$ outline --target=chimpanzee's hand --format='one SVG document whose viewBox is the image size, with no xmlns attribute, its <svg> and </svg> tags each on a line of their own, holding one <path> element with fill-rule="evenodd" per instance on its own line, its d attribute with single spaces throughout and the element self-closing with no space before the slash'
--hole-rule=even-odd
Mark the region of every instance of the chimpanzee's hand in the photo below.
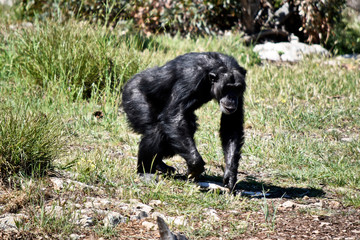
<svg viewBox="0 0 360 240">
<path fill-rule="evenodd" d="M 188 163 L 188 169 L 187 173 L 189 178 L 194 178 L 196 179 L 202 173 L 205 171 L 204 164 L 205 166 L 205 162 L 201 159 L 193 163 Z"/>
<path fill-rule="evenodd" d="M 237 170 L 233 171 L 226 169 L 224 174 L 223 181 L 224 187 L 228 188 L 231 191 L 233 191 L 237 181 Z"/>
</svg>

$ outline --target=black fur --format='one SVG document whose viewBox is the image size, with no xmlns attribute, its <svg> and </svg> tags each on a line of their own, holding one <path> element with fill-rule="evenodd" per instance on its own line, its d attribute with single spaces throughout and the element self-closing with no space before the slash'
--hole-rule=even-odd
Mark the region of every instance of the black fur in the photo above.
<svg viewBox="0 0 360 240">
<path fill-rule="evenodd" d="M 176 170 L 165 164 L 161 159 L 178 154 L 185 159 L 187 163 L 189 176 L 197 178 L 204 170 L 204 162 L 195 145 L 193 137 L 197 127 L 194 111 L 208 101 L 215 99 L 219 104 L 222 112 L 220 132 L 226 165 L 223 181 L 226 186 L 232 189 L 237 182 L 237 172 L 240 155 L 240 150 L 244 140 L 243 123 L 243 95 L 246 87 L 245 80 L 246 70 L 239 66 L 235 59 L 229 56 L 214 52 L 205 53 L 189 53 L 178 57 L 168 62 L 164 66 L 151 68 L 135 75 L 124 87 L 122 99 L 122 103 L 130 124 L 135 131 L 143 135 L 139 147 L 137 173 L 153 173 L 157 170 L 163 172 L 172 172 Z"/>
</svg>

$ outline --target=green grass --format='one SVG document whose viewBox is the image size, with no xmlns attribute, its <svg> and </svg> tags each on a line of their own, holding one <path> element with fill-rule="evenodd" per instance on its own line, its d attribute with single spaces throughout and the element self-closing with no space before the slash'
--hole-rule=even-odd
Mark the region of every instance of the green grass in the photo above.
<svg viewBox="0 0 360 240">
<path fill-rule="evenodd" d="M 192 220 L 188 226 L 171 226 L 193 239 L 203 239 L 207 237 L 220 237 L 223 228 L 227 228 L 227 239 L 240 236 L 253 227 L 245 216 L 263 210 L 269 217 L 261 219 L 271 230 L 276 229 L 276 214 L 268 211 L 277 206 L 239 196 L 214 192 L 200 192 L 194 183 L 163 178 L 157 183 L 142 183 L 136 175 L 136 160 L 139 137 L 128 128 L 124 114 L 120 109 L 121 86 L 134 74 L 150 66 L 160 65 L 180 54 L 192 51 L 218 51 L 232 55 L 248 69 L 247 90 L 245 97 L 246 129 L 246 138 L 239 170 L 254 178 L 253 183 L 244 177 L 241 181 L 250 184 L 268 184 L 285 188 L 290 187 L 322 189 L 333 194 L 345 205 L 360 207 L 360 141 L 360 95 L 358 89 L 360 82 L 360 71 L 348 70 L 338 65 L 333 66 L 324 64 L 324 59 L 310 58 L 296 65 L 260 65 L 258 58 L 250 48 L 242 45 L 240 36 L 200 38 L 196 40 L 177 37 L 157 36 L 149 38 L 136 35 L 121 35 L 119 29 L 111 31 L 84 23 L 71 22 L 64 24 L 50 22 L 46 24 L 35 24 L 32 29 L 11 30 L 7 21 L 3 19 L 0 31 L 0 123 L 7 122 L 0 126 L 1 163 L 14 165 L 13 159 L 22 162 L 25 151 L 31 164 L 16 164 L 18 171 L 2 170 L 8 173 L 23 171 L 31 175 L 39 164 L 31 161 L 39 160 L 73 173 L 75 180 L 105 188 L 107 196 L 126 200 L 137 198 L 147 203 L 154 198 L 166 203 L 156 210 L 171 216 L 185 215 Z M 207 164 L 207 175 L 221 179 L 224 164 L 218 132 L 220 112 L 216 103 L 210 102 L 196 112 L 200 127 L 196 135 L 197 145 Z M 41 215 L 41 211 L 32 217 L 36 224 L 23 227 L 29 230 L 35 227 L 39 231 L 58 233 L 63 225 L 69 234 L 77 229 L 66 217 L 59 219 Z M 220 212 L 235 211 L 219 222 L 207 222 L 204 211 L 208 208 L 213 208 Z M 66 152 L 59 157 L 55 142 L 65 134 L 68 138 Z M 115 236 L 117 231 L 103 229 L 98 225 L 93 230 L 100 236 Z M 181 173 L 185 171 L 184 160 L 176 157 L 167 161 L 178 168 Z M 99 119 L 94 116 L 95 111 L 101 111 L 104 116 Z M 29 203 L 35 209 L 41 203 Z M 68 195 L 64 190 L 56 194 Z M 34 192 L 24 189 L 29 196 Z M 91 191 L 79 194 L 92 195 Z"/>
<path fill-rule="evenodd" d="M 62 153 L 64 145 L 64 135 L 61 124 L 52 116 L 47 116 L 42 113 L 34 113 L 28 110 L 25 105 L 18 108 L 5 107 L 1 106 L 0 111 L 0 178 L 6 181 L 15 174 L 26 176 L 38 177 L 43 176 L 54 167 L 53 163 Z"/>
</svg>

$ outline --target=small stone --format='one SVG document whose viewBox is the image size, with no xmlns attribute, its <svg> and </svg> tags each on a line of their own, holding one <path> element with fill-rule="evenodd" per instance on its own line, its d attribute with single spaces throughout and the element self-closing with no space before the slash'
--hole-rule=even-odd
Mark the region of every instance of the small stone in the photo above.
<svg viewBox="0 0 360 240">
<path fill-rule="evenodd" d="M 104 218 L 103 222 L 105 227 L 114 227 L 118 225 L 120 223 L 126 223 L 128 218 L 121 215 L 120 213 L 116 212 L 111 212 Z"/>
<path fill-rule="evenodd" d="M 80 239 L 80 235 L 76 234 L 70 234 L 69 238 L 72 240 L 76 240 Z"/>
<path fill-rule="evenodd" d="M 309 196 L 305 195 L 303 198 L 303 200 L 309 200 L 311 198 Z"/>
<path fill-rule="evenodd" d="M 59 178 L 52 177 L 51 179 L 50 177 L 50 180 L 53 184 L 54 190 L 60 190 L 64 187 L 64 183 L 63 179 Z"/>
<path fill-rule="evenodd" d="M 337 201 L 333 201 L 335 200 L 329 202 L 329 207 L 333 209 L 339 209 L 341 207 L 341 203 Z"/>
<path fill-rule="evenodd" d="M 341 141 L 344 142 L 352 142 L 353 140 L 354 139 L 349 137 L 348 137 L 341 138 Z"/>
<path fill-rule="evenodd" d="M 325 201 L 321 200 L 320 201 L 313 204 L 314 207 L 319 208 L 323 208 L 324 206 L 324 202 Z"/>
<path fill-rule="evenodd" d="M 157 225 L 151 222 L 144 221 L 142 224 L 142 226 L 144 226 L 148 231 L 153 230 L 157 230 Z"/>
<path fill-rule="evenodd" d="M 153 206 L 158 206 L 162 204 L 163 203 L 159 200 L 151 200 L 149 203 L 149 205 L 155 207 Z"/>
<path fill-rule="evenodd" d="M 280 205 L 280 208 L 285 209 L 292 209 L 296 207 L 296 203 L 295 203 L 292 201 L 289 200 Z"/>
</svg>

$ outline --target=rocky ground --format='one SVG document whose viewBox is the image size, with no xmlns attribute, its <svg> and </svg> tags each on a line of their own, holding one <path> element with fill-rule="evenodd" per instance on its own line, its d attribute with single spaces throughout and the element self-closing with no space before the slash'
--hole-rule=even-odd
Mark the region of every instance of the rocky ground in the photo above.
<svg viewBox="0 0 360 240">
<path fill-rule="evenodd" d="M 101 188 L 84 184 L 73 180 L 67 177 L 50 177 L 46 187 L 42 188 L 45 204 L 43 209 L 36 209 L 43 212 L 48 216 L 53 216 L 57 218 L 65 218 L 79 226 L 78 230 L 66 237 L 60 234 L 43 231 L 26 230 L 26 226 L 30 221 L 34 221 L 33 212 L 26 207 L 32 200 L 27 196 L 14 194 L 3 190 L 0 195 L 0 208 L 3 213 L 0 217 L 0 239 L 107 239 L 98 235 L 92 228 L 97 224 L 117 230 L 117 235 L 108 238 L 115 239 L 156 239 L 160 237 L 156 220 L 158 216 L 162 217 L 170 226 L 183 225 L 189 224 L 190 219 L 185 216 L 168 216 L 163 212 L 158 211 L 159 207 L 167 204 L 158 200 L 152 200 L 147 204 L 142 203 L 140 199 L 121 200 L 121 189 L 110 196 Z M 224 211 L 212 209 L 204 209 L 207 213 L 208 218 L 213 222 L 218 222 L 218 231 L 223 236 L 207 238 L 211 239 L 360 239 L 360 210 L 345 206 L 330 196 L 298 189 L 294 189 L 285 195 L 279 196 L 282 190 L 274 187 L 264 196 L 255 189 L 243 185 L 244 190 L 239 190 L 236 194 L 242 194 L 248 197 L 253 201 L 259 201 L 263 207 L 258 211 Z M 231 216 L 244 220 L 242 225 L 234 226 L 226 220 Z M 234 227 L 240 232 L 238 237 L 227 237 L 227 232 Z M 201 183 L 204 188 L 216 188 L 217 184 L 212 184 Z M 204 223 L 198 222 L 199 226 Z"/>
</svg>

